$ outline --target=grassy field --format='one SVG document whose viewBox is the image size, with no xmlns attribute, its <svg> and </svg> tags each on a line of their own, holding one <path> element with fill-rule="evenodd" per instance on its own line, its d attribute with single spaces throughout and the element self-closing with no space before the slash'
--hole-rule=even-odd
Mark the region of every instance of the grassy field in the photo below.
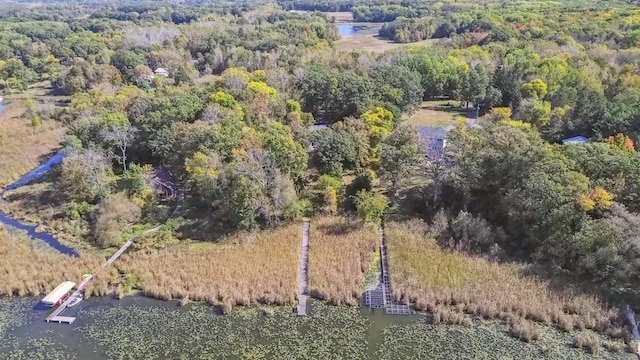
<svg viewBox="0 0 640 360">
<path fill-rule="evenodd" d="M 31 121 L 24 118 L 25 108 L 23 102 L 17 101 L 8 104 L 0 114 L 0 187 L 4 187 L 16 180 L 34 168 L 59 147 L 64 137 L 65 130 L 59 123 L 52 121 L 44 121 L 42 125 L 35 127 L 31 125 Z"/>
<path fill-rule="evenodd" d="M 375 252 L 379 235 L 376 227 L 369 225 L 364 226 L 359 222 L 336 217 L 322 217 L 311 220 L 309 254 L 309 293 L 316 297 L 327 300 L 333 304 L 341 304 L 358 305 L 360 300 L 364 285 L 364 275 L 368 271 Z"/>
<path fill-rule="evenodd" d="M 344 36 L 335 42 L 336 49 L 340 51 L 361 51 L 379 53 L 405 46 L 431 46 L 437 39 L 429 39 L 418 42 L 406 44 L 397 43 L 380 38 L 374 34 L 370 34 L 366 35 Z"/>
<path fill-rule="evenodd" d="M 114 265 L 123 276 L 120 280 L 101 281 L 95 282 L 90 289 L 97 288 L 96 293 L 106 293 L 116 285 L 118 295 L 124 295 L 134 288 L 139 288 L 146 295 L 164 300 L 175 299 L 205 301 L 213 305 L 222 305 L 226 312 L 236 305 L 245 305 L 258 303 L 275 304 L 291 304 L 295 302 L 297 294 L 300 257 L 300 245 L 301 223 L 293 223 L 276 229 L 250 233 L 241 233 L 225 239 L 218 244 L 200 247 L 186 246 L 177 246 L 163 250 L 144 250 L 126 254 Z"/>
<path fill-rule="evenodd" d="M 512 333 L 528 341 L 540 336 L 532 322 L 548 325 L 552 324 L 564 331 L 591 329 L 619 338 L 624 335 L 623 326 L 617 310 L 608 308 L 595 297 L 551 290 L 545 282 L 522 276 L 519 266 L 498 264 L 487 260 L 441 249 L 425 235 L 426 228 L 423 223 L 416 221 L 408 223 L 390 223 L 385 228 L 388 241 L 390 274 L 393 294 L 397 301 L 414 304 L 416 309 L 430 311 L 446 318 L 444 322 L 460 323 L 462 318 L 468 316 L 478 316 L 488 319 L 501 319 L 510 324 Z"/>
<path fill-rule="evenodd" d="M 436 101 L 424 101 L 416 112 L 406 118 L 405 123 L 415 126 L 433 126 L 442 127 L 456 124 L 456 119 L 459 117 L 466 117 L 466 109 L 457 107 L 457 102 L 453 100 L 440 100 Z"/>
</svg>

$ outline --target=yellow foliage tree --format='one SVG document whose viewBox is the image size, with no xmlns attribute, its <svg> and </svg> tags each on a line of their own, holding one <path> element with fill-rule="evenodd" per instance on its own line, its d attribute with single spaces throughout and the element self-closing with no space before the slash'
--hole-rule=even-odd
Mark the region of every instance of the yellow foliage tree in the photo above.
<svg viewBox="0 0 640 360">
<path fill-rule="evenodd" d="M 381 107 L 376 107 L 375 110 L 370 110 L 364 113 L 361 117 L 365 124 L 368 132 L 372 159 L 374 162 L 379 156 L 379 145 L 383 138 L 387 136 L 393 129 L 393 116 L 392 112 Z"/>
<path fill-rule="evenodd" d="M 613 195 L 601 187 L 595 187 L 580 195 L 578 201 L 582 209 L 586 211 L 590 211 L 596 209 L 602 210 L 607 209 L 613 204 Z"/>
<path fill-rule="evenodd" d="M 280 96 L 279 95 L 278 91 L 274 88 L 261 81 L 251 81 L 250 83 L 249 81 L 247 88 L 257 94 L 265 95 L 272 98 L 276 98 Z"/>
<path fill-rule="evenodd" d="M 512 115 L 512 111 L 511 108 L 507 107 L 497 107 L 492 109 L 491 114 L 494 120 L 497 121 L 503 121 L 510 120 Z"/>
</svg>

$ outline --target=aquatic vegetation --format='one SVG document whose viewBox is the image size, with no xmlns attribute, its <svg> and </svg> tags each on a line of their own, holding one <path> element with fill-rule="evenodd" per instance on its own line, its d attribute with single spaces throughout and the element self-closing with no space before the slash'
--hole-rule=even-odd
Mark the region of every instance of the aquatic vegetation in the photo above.
<svg viewBox="0 0 640 360">
<path fill-rule="evenodd" d="M 540 340 L 529 344 L 512 338 L 505 332 L 505 326 L 497 322 L 474 320 L 473 326 L 445 325 L 431 325 L 423 315 L 392 317 L 373 312 L 364 313 L 354 307 L 332 306 L 320 301 L 311 301 L 312 310 L 307 317 L 296 317 L 289 306 L 261 306 L 241 307 L 224 316 L 202 303 L 193 303 L 178 307 L 177 301 L 163 302 L 141 296 L 129 296 L 120 301 L 112 299 L 89 299 L 76 308 L 78 319 L 73 325 L 50 324 L 42 321 L 42 313 L 34 313 L 31 309 L 36 299 L 0 299 L 0 324 L 7 323 L 3 319 L 10 319 L 11 325 L 0 331 L 0 359 L 45 359 L 78 359 L 89 360 L 138 359 L 409 359 L 617 359 L 622 355 L 601 351 L 597 356 L 573 346 L 574 334 L 562 332 L 551 327 L 540 326 Z"/>
<path fill-rule="evenodd" d="M 357 221 L 345 218 L 335 217 L 318 217 L 311 220 L 309 254 L 309 291 L 312 296 L 329 301 L 332 304 L 344 304 L 355 305 L 359 304 L 364 282 L 364 274 L 369 270 L 379 238 L 377 227 L 373 225 L 364 225 Z"/>
<path fill-rule="evenodd" d="M 475 320 L 474 326 L 450 325 L 432 325 L 425 322 L 418 322 L 411 324 L 393 324 L 386 327 L 382 330 L 382 340 L 375 358 L 382 359 L 462 359 L 466 360 L 495 359 L 516 359 L 520 360 L 547 359 L 561 360 L 566 359 L 620 359 L 620 354 L 615 354 L 608 352 L 602 352 L 596 356 L 572 347 L 572 335 L 547 326 L 537 326 L 540 333 L 540 340 L 530 343 L 524 342 L 511 337 L 506 334 L 504 326 L 494 321 L 483 321 Z"/>
<path fill-rule="evenodd" d="M 304 317 L 296 317 L 289 307 L 268 307 L 270 314 L 264 315 L 264 307 L 244 307 L 224 316 L 216 314 L 211 308 L 201 304 L 193 304 L 183 307 L 171 307 L 158 304 L 100 307 L 79 312 L 79 317 L 93 319 L 76 330 L 85 342 L 96 343 L 108 359 L 314 359 L 367 359 L 367 330 L 370 322 L 355 308 L 336 307 L 314 302 L 311 315 Z"/>
<path fill-rule="evenodd" d="M 431 310 L 443 306 L 486 319 L 500 319 L 519 326 L 511 329 L 514 336 L 526 335 L 523 339 L 534 339 L 535 331 L 522 320 L 533 321 L 544 325 L 554 324 L 563 331 L 591 329 L 604 333 L 624 335 L 618 311 L 606 307 L 595 297 L 550 289 L 545 282 L 521 275 L 520 268 L 516 265 L 494 263 L 486 259 L 442 249 L 425 234 L 425 224 L 415 221 L 407 223 L 389 223 L 384 227 L 388 245 L 391 283 L 394 298 L 400 302 L 413 304 L 417 310 Z"/>
</svg>

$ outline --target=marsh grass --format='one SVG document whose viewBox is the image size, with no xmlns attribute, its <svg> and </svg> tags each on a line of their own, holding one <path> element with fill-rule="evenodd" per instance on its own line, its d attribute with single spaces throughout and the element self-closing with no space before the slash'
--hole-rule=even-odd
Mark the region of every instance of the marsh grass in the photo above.
<svg viewBox="0 0 640 360">
<path fill-rule="evenodd" d="M 43 245 L 38 246 L 37 242 L 25 236 L 12 236 L 3 229 L 0 232 L 0 295 L 17 296 L 38 296 L 46 294 L 62 282 L 67 280 L 79 283 L 82 279 L 83 274 L 94 271 L 100 267 L 102 260 L 99 256 L 87 255 L 76 258 L 61 254 Z"/>
<path fill-rule="evenodd" d="M 624 333 L 622 329 L 623 325 L 616 310 L 608 308 L 595 297 L 567 292 L 552 291 L 545 282 L 521 275 L 519 266 L 511 264 L 498 264 L 482 258 L 474 257 L 462 253 L 443 250 L 431 239 L 426 236 L 424 223 L 416 221 L 405 223 L 390 223 L 385 226 L 388 247 L 392 292 L 397 302 L 413 304 L 418 311 L 431 311 L 438 307 L 449 307 L 461 312 L 488 319 L 500 319 L 512 325 L 512 333 L 518 337 L 527 328 L 522 321 L 531 321 L 547 325 L 553 324 L 564 331 L 590 329 L 606 334 Z M 517 325 L 514 332 L 513 325 Z"/>
<path fill-rule="evenodd" d="M 128 274 L 110 282 L 98 281 L 93 284 L 91 289 L 97 293 L 109 292 L 116 284 L 124 290 L 134 288 L 139 289 L 145 295 L 163 300 L 181 299 L 184 304 L 188 301 L 205 302 L 211 305 L 219 306 L 223 313 L 228 313 L 235 305 L 268 304 L 293 304 L 297 297 L 300 250 L 301 223 L 292 223 L 276 229 L 234 235 L 217 244 L 205 247 L 178 246 L 162 250 L 146 249 L 126 254 L 113 265 L 119 274 Z"/>
<path fill-rule="evenodd" d="M 589 331 L 584 331 L 577 334 L 574 341 L 574 345 L 578 348 L 584 349 L 588 350 L 591 354 L 598 354 L 601 350 L 600 343 L 600 339 L 598 335 L 593 332 Z"/>
<path fill-rule="evenodd" d="M 58 123 L 54 121 L 44 121 L 42 125 L 35 127 L 31 125 L 31 121 L 24 116 L 25 110 L 24 104 L 20 100 L 7 105 L 0 114 L 0 159 L 0 189 L 18 179 L 41 163 L 46 157 L 60 147 L 66 130 Z"/>
<path fill-rule="evenodd" d="M 312 296 L 325 300 L 334 305 L 346 304 L 351 305 L 359 305 L 364 283 L 365 274 L 370 268 L 378 242 L 378 231 L 376 225 L 364 225 L 356 220 L 338 217 L 321 217 L 312 219 L 309 236 L 310 240 L 309 251 L 309 291 Z"/>
</svg>

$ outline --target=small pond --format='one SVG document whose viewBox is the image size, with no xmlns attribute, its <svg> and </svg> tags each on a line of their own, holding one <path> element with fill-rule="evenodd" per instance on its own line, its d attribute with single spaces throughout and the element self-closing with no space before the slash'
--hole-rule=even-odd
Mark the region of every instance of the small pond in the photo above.
<svg viewBox="0 0 640 360">
<path fill-rule="evenodd" d="M 353 36 L 372 35 L 376 35 L 381 26 L 380 24 L 368 23 L 350 23 L 346 24 L 335 24 L 341 36 Z"/>
</svg>

